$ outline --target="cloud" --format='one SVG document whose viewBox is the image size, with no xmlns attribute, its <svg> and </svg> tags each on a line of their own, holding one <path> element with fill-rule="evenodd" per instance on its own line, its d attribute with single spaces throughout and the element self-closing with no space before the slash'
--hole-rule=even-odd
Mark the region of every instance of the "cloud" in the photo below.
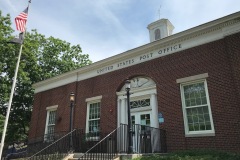
<svg viewBox="0 0 240 160">
<path fill-rule="evenodd" d="M 15 12 L 17 12 L 17 10 L 15 6 L 10 2 L 12 1 L 6 1 L 8 6 Z"/>
<path fill-rule="evenodd" d="M 146 26 L 159 18 L 157 12 L 161 4 L 161 17 L 169 19 L 175 27 L 174 33 L 180 32 L 232 13 L 238 11 L 239 11 L 240 2 L 233 0 L 224 1 L 212 0 L 191 1 L 187 0 L 153 0 L 149 1 L 143 0 L 122 0 L 84 1 L 74 0 L 70 1 L 66 0 L 53 0 L 49 1 L 45 0 L 31 2 L 28 23 L 27 25 L 28 29 L 37 29 L 42 34 L 46 35 L 47 37 L 52 36 L 65 40 L 73 44 L 80 44 L 84 53 L 87 53 L 94 62 L 126 51 L 135 48 L 144 44 L 149 43 L 149 36 Z M 4 9 L 4 12 L 9 13 L 13 16 L 20 13 L 26 6 L 27 2 L 23 5 L 22 1 L 8 0 L 0 2 L 1 7 Z"/>
</svg>

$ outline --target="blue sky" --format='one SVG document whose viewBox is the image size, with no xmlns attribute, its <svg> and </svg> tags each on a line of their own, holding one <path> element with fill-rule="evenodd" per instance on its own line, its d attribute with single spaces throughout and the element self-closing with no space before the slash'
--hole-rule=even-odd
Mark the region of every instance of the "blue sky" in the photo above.
<svg viewBox="0 0 240 160">
<path fill-rule="evenodd" d="M 81 47 L 84 54 L 89 54 L 92 61 L 95 62 L 143 45 L 149 43 L 149 36 L 147 28 L 146 28 L 148 24 L 159 19 L 159 15 L 158 11 L 161 5 L 160 14 L 160 18 L 166 18 L 170 20 L 175 27 L 173 33 L 177 33 L 227 15 L 240 11 L 240 0 L 32 0 L 29 11 L 29 15 L 27 25 L 27 30 L 37 29 L 39 33 L 46 35 L 47 37 L 51 36 L 64 40 L 73 44 L 80 44 Z M 3 15 L 10 13 L 13 27 L 15 30 L 14 18 L 27 7 L 28 0 L 0 0 L 0 9 L 3 13 Z"/>
</svg>

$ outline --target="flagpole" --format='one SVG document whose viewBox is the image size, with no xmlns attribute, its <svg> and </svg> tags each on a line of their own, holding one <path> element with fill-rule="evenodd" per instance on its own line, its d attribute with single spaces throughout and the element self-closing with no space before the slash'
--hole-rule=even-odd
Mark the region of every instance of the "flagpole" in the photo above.
<svg viewBox="0 0 240 160">
<path fill-rule="evenodd" d="M 4 129 L 3 130 L 1 142 L 0 149 L 0 160 L 2 159 L 2 155 L 4 144 L 7 128 L 9 117 L 10 114 L 12 101 L 15 88 L 16 84 L 17 76 L 18 74 L 18 70 L 20 62 L 22 51 L 23 46 L 23 42 L 22 41 L 20 48 L 17 62 L 15 71 L 13 83 L 12 85 L 10 97 L 8 105 L 6 117 L 4 125 Z M 29 10 L 29 5 L 31 2 L 31 0 L 29 0 L 28 3 L 28 8 Z M 24 30 L 23 34 L 23 38 L 24 38 L 25 32 Z M 25 26 L 25 31 L 26 29 L 26 24 Z"/>
<path fill-rule="evenodd" d="M 4 129 L 2 135 L 1 144 L 0 155 L 0 159 L 2 156 L 2 152 L 3 150 L 5 137 L 8 123 L 10 112 L 12 101 L 15 88 L 16 82 L 18 71 L 20 61 L 22 50 L 23 44 L 21 44 L 18 58 L 17 64 L 16 66 L 14 78 L 11 90 L 10 98 L 9 100 L 7 112 L 5 121 L 4 125 Z"/>
</svg>

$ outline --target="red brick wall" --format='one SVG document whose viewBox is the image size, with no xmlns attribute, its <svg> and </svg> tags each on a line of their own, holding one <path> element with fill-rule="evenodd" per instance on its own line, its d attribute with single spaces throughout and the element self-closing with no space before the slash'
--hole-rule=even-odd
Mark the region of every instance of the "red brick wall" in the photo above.
<svg viewBox="0 0 240 160">
<path fill-rule="evenodd" d="M 30 126 L 29 137 L 30 140 L 35 138 L 36 137 L 43 137 L 45 130 L 47 112 L 46 108 L 50 106 L 57 105 L 58 105 L 56 121 L 56 125 L 55 128 L 56 132 L 68 131 L 69 129 L 69 114 L 70 116 L 69 97 L 70 93 L 76 89 L 76 83 L 72 83 L 67 85 L 53 89 L 39 93 L 35 94 L 34 99 L 34 105 L 31 120 Z"/>
<path fill-rule="evenodd" d="M 86 98 L 102 95 L 101 106 L 101 130 L 108 132 L 116 128 L 117 122 L 117 98 L 116 93 L 123 85 L 125 79 L 137 76 L 142 75 L 152 78 L 157 85 L 158 111 L 162 112 L 165 120 L 161 127 L 165 129 L 167 133 L 167 143 L 168 151 L 180 150 L 198 148 L 212 148 L 231 151 L 240 151 L 240 111 L 239 107 L 240 75 L 239 67 L 240 62 L 239 58 L 240 50 L 239 39 L 240 34 L 227 37 L 224 39 L 159 58 L 143 63 L 78 82 L 35 94 L 34 108 L 32 116 L 31 127 L 29 134 L 30 138 L 44 133 L 46 114 L 46 107 L 58 104 L 59 106 L 57 113 L 61 120 L 57 121 L 56 131 L 68 130 L 69 122 L 69 93 L 73 91 L 76 93 L 76 103 L 74 115 L 74 128 L 81 128 L 85 129 L 86 121 L 86 113 L 87 107 Z M 197 75 L 203 73 L 208 73 L 207 83 L 210 97 L 210 101 L 215 130 L 215 136 L 211 137 L 205 137 L 185 138 L 182 109 L 179 84 L 176 83 L 176 79 Z"/>
</svg>

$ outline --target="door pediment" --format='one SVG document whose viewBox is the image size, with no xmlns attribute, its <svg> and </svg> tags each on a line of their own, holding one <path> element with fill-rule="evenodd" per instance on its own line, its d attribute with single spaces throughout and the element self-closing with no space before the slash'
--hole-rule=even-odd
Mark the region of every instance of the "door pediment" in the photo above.
<svg viewBox="0 0 240 160">
<path fill-rule="evenodd" d="M 134 78 L 133 78 L 130 80 L 131 84 L 130 83 L 131 89 L 132 90 L 137 90 L 143 88 L 147 88 L 152 86 L 156 86 L 155 82 L 151 79 L 147 77 L 136 77 Z M 125 93 L 125 86 L 123 86 L 120 91 L 121 92 L 123 92 L 124 91 Z"/>
</svg>

